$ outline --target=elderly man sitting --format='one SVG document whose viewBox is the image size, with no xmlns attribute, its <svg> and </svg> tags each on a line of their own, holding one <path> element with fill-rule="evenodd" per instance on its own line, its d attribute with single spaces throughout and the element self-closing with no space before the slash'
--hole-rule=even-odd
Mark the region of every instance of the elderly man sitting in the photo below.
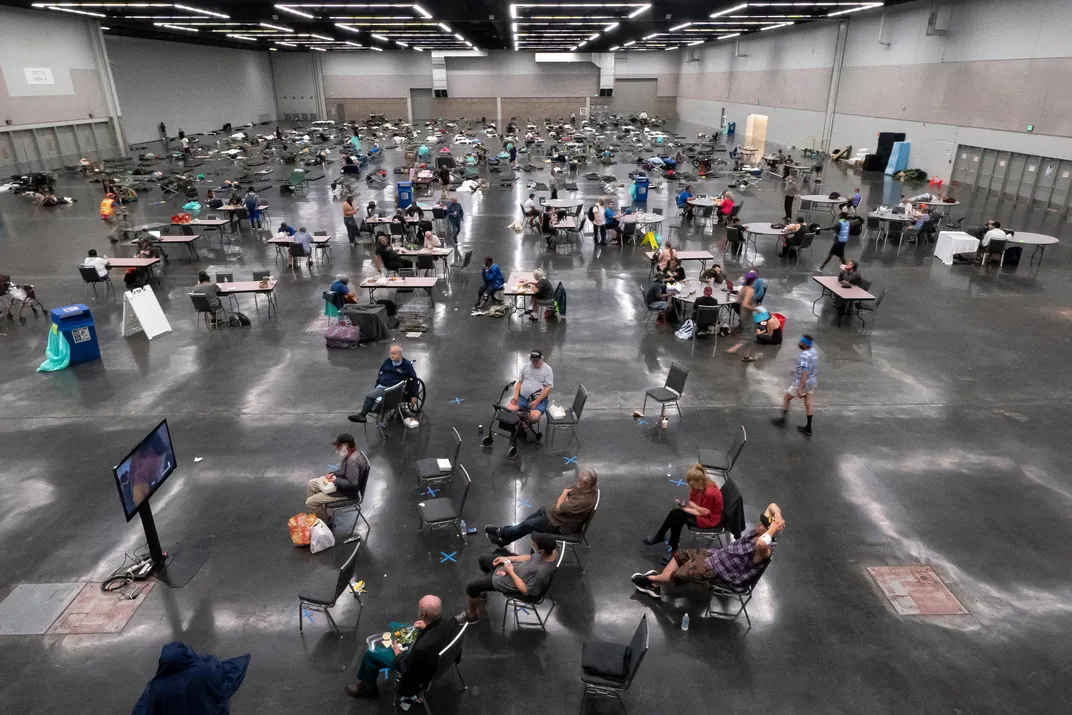
<svg viewBox="0 0 1072 715">
<path fill-rule="evenodd" d="M 353 436 L 348 433 L 341 433 L 332 444 L 336 449 L 340 464 L 326 475 L 308 481 L 306 505 L 322 520 L 330 526 L 331 522 L 327 512 L 327 506 L 336 501 L 343 501 L 363 496 L 370 472 L 370 464 L 357 448 Z"/>
<path fill-rule="evenodd" d="M 479 622 L 479 605 L 487 599 L 487 592 L 496 591 L 512 597 L 539 597 L 547 588 L 554 572 L 559 554 L 556 540 L 552 535 L 539 533 L 532 536 L 533 554 L 514 555 L 502 549 L 479 557 L 478 563 L 483 575 L 466 585 L 467 608 L 454 618 L 459 624 Z"/>
<path fill-rule="evenodd" d="M 411 362 L 403 357 L 402 348 L 398 345 L 391 345 L 389 351 L 389 356 L 380 367 L 374 390 L 365 396 L 361 412 L 348 416 L 349 421 L 359 423 L 367 423 L 367 415 L 377 403 L 381 401 L 387 389 L 391 388 L 405 381 L 415 381 L 417 376 Z M 411 390 L 411 404 L 416 406 L 416 390 Z"/>
<path fill-rule="evenodd" d="M 775 536 L 786 527 L 779 508 L 775 503 L 770 503 L 760 516 L 760 520 L 755 528 L 743 534 L 741 538 L 724 547 L 712 549 L 679 549 L 661 573 L 655 570 L 634 574 L 631 579 L 637 590 L 657 598 L 662 596 L 661 586 L 672 582 L 676 584 L 695 582 L 720 582 L 735 588 L 743 587 L 755 581 L 770 560 Z"/>
</svg>

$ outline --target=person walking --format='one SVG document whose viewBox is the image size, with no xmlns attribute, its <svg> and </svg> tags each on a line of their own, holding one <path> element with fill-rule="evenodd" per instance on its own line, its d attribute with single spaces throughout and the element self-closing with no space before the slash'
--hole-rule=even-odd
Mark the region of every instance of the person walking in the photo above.
<svg viewBox="0 0 1072 715">
<path fill-rule="evenodd" d="M 784 217 L 787 222 L 793 217 L 793 208 L 795 199 L 799 191 L 798 185 L 794 176 L 791 174 L 785 179 L 784 194 Z"/>
<path fill-rule="evenodd" d="M 458 202 L 456 196 L 452 196 L 450 202 L 447 206 L 446 211 L 449 227 L 450 225 L 450 236 L 456 246 L 458 243 L 458 237 L 460 233 L 461 223 L 464 216 L 464 210 Z"/>
<path fill-rule="evenodd" d="M 835 256 L 840 258 L 839 265 L 845 261 L 845 249 L 849 239 L 850 223 L 848 214 L 842 211 L 837 222 L 824 230 L 830 230 L 835 231 L 834 240 L 827 256 L 821 265 L 816 267 L 816 272 L 822 272 L 829 261 Z"/>
<path fill-rule="evenodd" d="M 359 226 L 356 219 L 357 210 L 353 203 L 353 196 L 347 195 L 342 206 L 343 221 L 347 231 L 348 239 L 350 246 L 355 245 L 359 234 Z"/>
<path fill-rule="evenodd" d="M 754 348 L 756 338 L 753 314 L 757 307 L 755 285 L 758 276 L 753 272 L 749 272 L 739 290 L 738 301 L 741 334 L 740 341 L 730 348 L 727 352 L 734 355 L 740 348 L 744 346 L 744 355 L 741 360 L 746 363 L 755 361 Z"/>
<path fill-rule="evenodd" d="M 159 131 L 164 148 L 167 149 L 168 145 L 168 138 L 166 126 L 163 120 L 159 125 Z"/>
<path fill-rule="evenodd" d="M 806 334 L 801 337 L 798 346 L 800 350 L 794 372 L 794 380 L 787 390 L 783 398 L 782 412 L 781 416 L 771 419 L 772 424 L 779 427 L 785 426 L 791 402 L 794 398 L 802 398 L 804 402 L 807 425 L 798 426 L 798 431 L 808 436 L 812 436 L 812 430 L 814 399 L 814 392 L 817 388 L 818 368 L 818 359 L 812 336 Z"/>
<path fill-rule="evenodd" d="M 593 239 L 595 244 L 602 245 L 606 245 L 607 240 L 606 235 L 606 223 L 605 208 L 602 199 L 599 199 L 590 211 L 593 228 Z"/>
</svg>

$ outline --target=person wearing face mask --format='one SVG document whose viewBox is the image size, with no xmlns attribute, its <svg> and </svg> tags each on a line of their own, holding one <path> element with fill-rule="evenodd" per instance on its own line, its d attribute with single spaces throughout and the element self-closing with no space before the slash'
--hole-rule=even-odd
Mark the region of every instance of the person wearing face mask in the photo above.
<svg viewBox="0 0 1072 715">
<path fill-rule="evenodd" d="M 762 512 L 755 528 L 746 532 L 738 539 L 724 547 L 709 549 L 702 548 L 678 549 L 661 573 L 655 570 L 634 574 L 631 579 L 637 590 L 657 598 L 662 596 L 661 587 L 666 584 L 699 583 L 717 582 L 736 588 L 741 588 L 755 582 L 763 572 L 771 557 L 776 535 L 786 527 L 778 504 L 772 503 Z"/>
<path fill-rule="evenodd" d="M 383 397 L 386 390 L 404 381 L 416 382 L 417 376 L 411 362 L 403 357 L 402 348 L 398 345 L 391 345 L 389 352 L 389 356 L 380 367 L 375 388 L 365 396 L 362 409 L 359 413 L 348 417 L 349 421 L 359 423 L 367 423 L 367 415 Z M 410 390 L 412 406 L 416 406 L 416 390 Z"/>
<path fill-rule="evenodd" d="M 817 365 L 818 359 L 812 336 L 804 334 L 801 338 L 799 344 L 800 352 L 795 369 L 794 380 L 786 391 L 783 398 L 782 413 L 780 417 L 771 418 L 771 422 L 776 426 L 782 427 L 786 424 L 787 416 L 792 399 L 798 397 L 804 400 L 807 423 L 803 426 L 798 426 L 798 430 L 808 436 L 812 435 L 813 402 L 817 381 L 818 372 Z"/>
<path fill-rule="evenodd" d="M 369 463 L 357 448 L 354 438 L 350 433 L 341 433 L 332 444 L 335 448 L 339 459 L 338 467 L 322 477 L 308 481 L 306 505 L 319 518 L 331 527 L 332 523 L 326 508 L 331 502 L 363 497 L 370 470 Z M 322 484 L 334 484 L 335 490 L 329 493 L 325 492 Z"/>
</svg>

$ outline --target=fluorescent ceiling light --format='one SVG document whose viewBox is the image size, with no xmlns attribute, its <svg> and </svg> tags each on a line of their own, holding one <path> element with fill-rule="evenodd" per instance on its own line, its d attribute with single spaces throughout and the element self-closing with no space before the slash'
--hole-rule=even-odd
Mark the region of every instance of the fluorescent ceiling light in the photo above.
<svg viewBox="0 0 1072 715">
<path fill-rule="evenodd" d="M 791 22 L 782 23 L 771 25 L 764 27 L 760 28 L 760 31 L 764 31 L 776 29 L 789 26 L 795 24 Z"/>
<path fill-rule="evenodd" d="M 407 43 L 400 41 L 396 40 L 395 43 L 400 46 L 406 48 L 410 47 Z"/>
<path fill-rule="evenodd" d="M 61 11 L 73 14 L 77 14 L 100 18 L 106 18 L 107 16 L 103 14 L 72 9 L 64 7 L 54 6 L 46 6 L 51 10 Z"/>
<path fill-rule="evenodd" d="M 714 18 L 748 8 L 750 4 L 744 3 L 734 7 L 714 13 L 713 13 L 708 17 Z"/>
<path fill-rule="evenodd" d="M 329 41 L 334 41 L 334 38 L 316 34 L 309 34 L 310 37 L 322 40 Z"/>
<path fill-rule="evenodd" d="M 419 52 L 423 52 L 424 50 L 423 48 L 419 47 L 413 47 L 413 49 Z"/>
<path fill-rule="evenodd" d="M 193 28 L 176 25 L 165 23 L 154 23 L 155 26 L 161 27 L 188 32 L 199 32 L 198 28 Z"/>
<path fill-rule="evenodd" d="M 103 31 L 106 31 L 112 29 L 108 26 L 103 26 L 103 25 L 99 28 Z"/>
<path fill-rule="evenodd" d="M 730 34 L 718 37 L 717 40 L 721 40 L 734 38 L 739 37 L 741 33 L 732 33 L 734 34 Z"/>
<path fill-rule="evenodd" d="M 572 47 L 571 46 L 570 51 L 576 51 L 578 48 L 578 46 L 576 45 Z"/>
<path fill-rule="evenodd" d="M 589 38 L 585 41 L 591 41 L 599 38 L 599 33 L 595 33 L 587 37 Z"/>
<path fill-rule="evenodd" d="M 660 35 L 662 33 L 654 33 L 647 35 L 642 38 L 643 40 L 647 40 L 651 39 Z"/>
<path fill-rule="evenodd" d="M 674 50 L 679 49 L 679 47 L 677 46 L 669 46 L 664 48 L 665 51 Z"/>
<path fill-rule="evenodd" d="M 447 25 L 443 23 L 438 23 L 438 26 L 443 30 L 448 33 L 452 32 L 451 28 Z"/>
<path fill-rule="evenodd" d="M 291 47 L 298 47 L 298 45 L 294 43 L 283 41 L 275 41 L 274 44 Z"/>
<path fill-rule="evenodd" d="M 316 51 L 326 52 L 327 50 L 326 49 L 314 46 L 309 46 L 309 49 Z"/>
<path fill-rule="evenodd" d="M 239 34 L 228 33 L 226 36 L 231 38 L 243 40 L 247 41 L 256 42 L 257 38 Z"/>
<path fill-rule="evenodd" d="M 674 27 L 670 28 L 669 32 L 675 32 L 683 29 L 688 27 L 693 23 L 689 22 L 684 23 Z"/>
<path fill-rule="evenodd" d="M 627 16 L 631 19 L 636 17 L 650 9 L 651 4 L 649 3 L 635 10 Z"/>
<path fill-rule="evenodd" d="M 365 47 L 361 44 L 350 41 L 343 41 L 343 44 L 359 48 Z"/>
<path fill-rule="evenodd" d="M 373 33 L 371 33 L 371 37 L 380 41 L 386 42 L 389 41 L 389 40 L 390 39 L 385 36 L 379 34 Z"/>
<path fill-rule="evenodd" d="M 870 9 L 877 7 L 881 7 L 884 3 L 871 3 L 857 7 L 841 10 L 829 13 L 826 17 L 831 17 L 855 12 Z"/>
<path fill-rule="evenodd" d="M 511 31 L 515 34 L 518 30 L 518 23 L 514 22 L 511 26 Z"/>
<path fill-rule="evenodd" d="M 698 40 L 696 41 L 690 42 L 685 46 L 694 46 L 699 45 L 704 43 L 704 40 Z"/>
<path fill-rule="evenodd" d="M 212 11 L 204 10 L 180 4 L 174 4 L 173 7 L 180 9 L 186 10 L 191 12 L 203 14 L 209 16 L 225 19 L 229 19 L 228 15 L 217 13 Z M 141 6 L 137 4 L 128 4 L 125 6 Z"/>
<path fill-rule="evenodd" d="M 274 5 L 275 8 L 281 11 L 295 15 L 301 17 L 308 19 L 315 19 L 315 16 L 289 7 L 285 5 Z"/>
<path fill-rule="evenodd" d="M 429 13 L 420 5 L 415 4 L 411 7 L 427 19 L 432 19 L 433 16 Z"/>
<path fill-rule="evenodd" d="M 340 23 L 335 23 L 335 26 L 340 28 L 351 32 L 356 33 L 360 32 L 359 30 L 351 26 Z"/>
<path fill-rule="evenodd" d="M 261 22 L 263 23 L 259 23 L 260 26 L 270 29 L 277 30 L 288 33 L 292 33 L 295 32 L 291 29 L 270 24 Z"/>
<path fill-rule="evenodd" d="M 629 47 L 637 43 L 636 42 L 635 40 L 633 41 L 631 41 L 624 44 L 625 47 Z"/>
<path fill-rule="evenodd" d="M 370 49 L 376 51 L 383 51 L 382 48 L 381 48 L 374 46 L 370 46 Z"/>
<path fill-rule="evenodd" d="M 603 28 L 603 32 L 610 32 L 617 28 L 620 24 L 619 22 L 615 22 L 610 24 Z"/>
<path fill-rule="evenodd" d="M 621 46 L 615 46 L 610 48 L 610 51 L 616 51 L 621 48 L 619 47 Z"/>
<path fill-rule="evenodd" d="M 511 4 L 510 7 L 510 17 L 515 20 L 518 16 L 517 11 L 517 7 L 515 4 Z"/>
<path fill-rule="evenodd" d="M 271 48 L 267 48 L 271 51 L 277 51 L 277 48 L 273 47 L 269 47 Z"/>
<path fill-rule="evenodd" d="M 454 36 L 456 38 L 460 41 L 465 42 L 465 38 L 463 37 L 459 34 L 455 33 Z"/>
</svg>

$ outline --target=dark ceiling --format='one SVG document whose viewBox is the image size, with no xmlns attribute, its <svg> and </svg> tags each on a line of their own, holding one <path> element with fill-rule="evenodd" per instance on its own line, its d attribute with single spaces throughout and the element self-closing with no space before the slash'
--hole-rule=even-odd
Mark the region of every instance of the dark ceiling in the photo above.
<svg viewBox="0 0 1072 715">
<path fill-rule="evenodd" d="M 314 3 L 283 3 L 213 0 L 191 0 L 192 4 L 152 2 L 43 2 L 0 0 L 0 4 L 96 18 L 112 34 L 225 46 L 282 51 L 407 51 L 516 49 L 522 51 L 564 51 L 603 52 L 617 49 L 655 51 L 681 48 L 800 23 L 834 19 L 860 11 L 879 11 L 884 3 L 867 1 L 795 2 L 745 2 L 665 0 L 622 2 L 508 2 L 504 0 L 424 0 L 420 2 Z M 889 0 L 887 6 L 908 0 Z"/>
</svg>

